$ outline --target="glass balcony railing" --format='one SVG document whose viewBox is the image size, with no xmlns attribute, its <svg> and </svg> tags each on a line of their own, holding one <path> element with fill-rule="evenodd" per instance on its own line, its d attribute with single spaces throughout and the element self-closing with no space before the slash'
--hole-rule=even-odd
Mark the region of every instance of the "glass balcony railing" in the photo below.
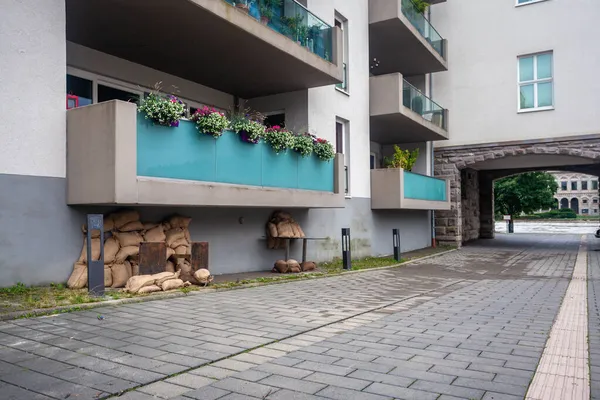
<svg viewBox="0 0 600 400">
<path fill-rule="evenodd" d="M 266 25 L 275 31 L 286 36 L 292 40 L 315 54 L 328 61 L 332 60 L 332 27 L 324 22 L 306 9 L 305 7 L 294 0 L 223 0 L 230 4 Z"/>
<path fill-rule="evenodd" d="M 446 130 L 445 111 L 444 109 L 425 95 L 415 87 L 405 80 L 403 80 L 403 105 L 420 115 L 423 118 L 441 128 Z"/>
<path fill-rule="evenodd" d="M 340 83 L 336 84 L 337 87 L 342 90 L 345 91 L 347 90 L 347 64 L 345 63 L 343 63 L 343 79 L 342 83 Z"/>
<path fill-rule="evenodd" d="M 414 173 L 404 170 L 404 197 L 412 199 L 434 201 L 447 201 L 446 181 L 441 179 L 436 178 L 429 176 Z"/>
<path fill-rule="evenodd" d="M 427 40 L 440 56 L 445 57 L 444 52 L 443 39 L 431 24 L 417 8 L 412 0 L 401 0 L 401 9 L 403 14 L 425 39 Z"/>
</svg>

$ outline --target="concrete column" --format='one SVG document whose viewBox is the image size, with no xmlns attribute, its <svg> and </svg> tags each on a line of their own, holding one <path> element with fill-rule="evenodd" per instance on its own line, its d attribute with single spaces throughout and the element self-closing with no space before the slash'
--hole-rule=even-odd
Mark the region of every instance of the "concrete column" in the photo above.
<svg viewBox="0 0 600 400">
<path fill-rule="evenodd" d="M 460 247 L 462 243 L 462 217 L 461 194 L 461 175 L 459 170 L 454 163 L 441 164 L 437 162 L 434 168 L 435 176 L 441 178 L 448 179 L 450 190 L 451 210 L 437 210 L 435 213 L 435 221 L 436 239 L 439 244 L 446 244 L 455 245 Z"/>
<path fill-rule="evenodd" d="M 479 237 L 483 239 L 493 239 L 495 230 L 494 199 L 494 190 L 493 179 L 490 174 L 482 173 L 480 171 L 479 180 L 479 196 L 480 218 L 480 233 Z"/>
</svg>

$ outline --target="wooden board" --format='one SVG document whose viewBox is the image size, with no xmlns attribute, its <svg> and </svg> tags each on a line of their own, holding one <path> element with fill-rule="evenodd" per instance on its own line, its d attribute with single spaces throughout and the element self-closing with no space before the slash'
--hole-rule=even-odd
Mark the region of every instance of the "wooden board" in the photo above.
<svg viewBox="0 0 600 400">
<path fill-rule="evenodd" d="M 196 271 L 199 269 L 209 269 L 209 242 L 192 242 L 191 259 L 192 270 Z"/>
<path fill-rule="evenodd" d="M 166 268 L 166 253 L 167 255 L 166 244 L 163 242 L 144 242 L 140 244 L 139 259 L 139 267 L 140 275 L 149 275 L 157 273 L 164 272 Z"/>
</svg>

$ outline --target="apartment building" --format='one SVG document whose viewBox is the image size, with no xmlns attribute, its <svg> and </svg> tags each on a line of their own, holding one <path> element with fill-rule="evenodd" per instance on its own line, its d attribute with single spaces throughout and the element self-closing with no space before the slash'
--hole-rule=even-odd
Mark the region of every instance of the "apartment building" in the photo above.
<svg viewBox="0 0 600 400">
<path fill-rule="evenodd" d="M 569 208 L 581 215 L 599 215 L 599 202 L 598 177 L 579 173 L 559 172 L 551 172 L 556 180 L 558 188 L 557 192 L 554 197 L 556 198 L 558 208 Z"/>
<path fill-rule="evenodd" d="M 449 184 L 433 175 L 432 141 L 449 139 L 448 111 L 432 100 L 432 76 L 447 73 L 447 43 L 428 20 L 440 5 L 434 4 L 424 16 L 410 0 L 285 0 L 278 2 L 218 0 L 6 0 L 0 14 L 0 120 L 0 287 L 18 282 L 36 284 L 66 280 L 82 247 L 81 227 L 87 213 L 106 213 L 127 207 L 141 211 L 143 221 L 157 221 L 175 213 L 192 217 L 191 240 L 210 243 L 210 269 L 216 274 L 266 270 L 284 255 L 279 250 L 268 250 L 264 239 L 266 222 L 274 210 L 289 210 L 309 238 L 308 258 L 319 261 L 341 256 L 341 228 L 350 228 L 353 257 L 392 254 L 392 229 L 399 229 L 403 252 L 432 245 L 434 211 L 450 209 Z M 231 133 L 212 142 L 200 141 L 191 121 L 182 121 L 178 127 L 158 127 L 144 121 L 135 106 L 160 82 L 166 92 L 173 88 L 189 112 L 206 105 L 225 111 L 247 106 L 266 115 L 269 121 L 299 132 L 310 132 L 335 144 L 337 156 L 332 162 L 303 161 L 293 154 L 251 154 L 239 149 Z M 405 149 L 421 150 L 412 172 L 385 168 L 384 157 L 392 155 L 394 143 Z M 301 245 L 293 242 L 291 257 L 299 258 Z"/>
<path fill-rule="evenodd" d="M 600 68 L 600 51 L 585 39 L 600 35 L 600 26 L 595 22 L 600 14 L 600 2 L 589 0 L 461 0 L 446 2 L 432 7 L 432 22 L 448 39 L 448 62 L 452 67 L 447 72 L 433 75 L 433 94 L 438 102 L 451 110 L 452 135 L 447 140 L 435 143 L 435 175 L 450 180 L 452 210 L 436 213 L 438 239 L 459 244 L 476 238 L 494 238 L 493 180 L 526 171 L 558 171 L 599 176 L 598 160 L 600 155 L 600 121 L 596 116 L 595 98 L 600 90 L 600 82 L 588 79 Z"/>
</svg>

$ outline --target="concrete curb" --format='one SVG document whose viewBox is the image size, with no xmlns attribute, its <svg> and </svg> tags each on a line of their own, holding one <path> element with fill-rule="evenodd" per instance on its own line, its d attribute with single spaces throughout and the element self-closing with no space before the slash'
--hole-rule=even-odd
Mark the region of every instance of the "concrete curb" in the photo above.
<svg viewBox="0 0 600 400">
<path fill-rule="evenodd" d="M 422 261 L 453 252 L 459 249 L 448 250 L 422 257 L 417 258 L 401 263 L 388 266 L 352 271 L 343 271 L 339 273 L 318 275 L 305 274 L 306 278 L 291 280 L 284 279 L 271 282 L 260 282 L 245 284 L 229 288 L 207 288 L 197 291 L 191 291 L 188 293 L 176 292 L 153 294 L 147 296 L 141 297 L 121 299 L 102 301 L 94 303 L 85 303 L 78 305 L 59 306 L 50 308 L 36 309 L 12 312 L 0 315 L 0 321 L 7 321 L 16 319 L 49 316 L 70 312 L 88 310 L 101 307 L 145 302 L 166 299 L 183 297 L 193 295 L 203 295 L 211 293 L 243 289 L 302 281 L 313 279 L 322 279 L 346 275 L 371 272 L 396 268 L 412 264 L 418 261 Z"/>
</svg>

